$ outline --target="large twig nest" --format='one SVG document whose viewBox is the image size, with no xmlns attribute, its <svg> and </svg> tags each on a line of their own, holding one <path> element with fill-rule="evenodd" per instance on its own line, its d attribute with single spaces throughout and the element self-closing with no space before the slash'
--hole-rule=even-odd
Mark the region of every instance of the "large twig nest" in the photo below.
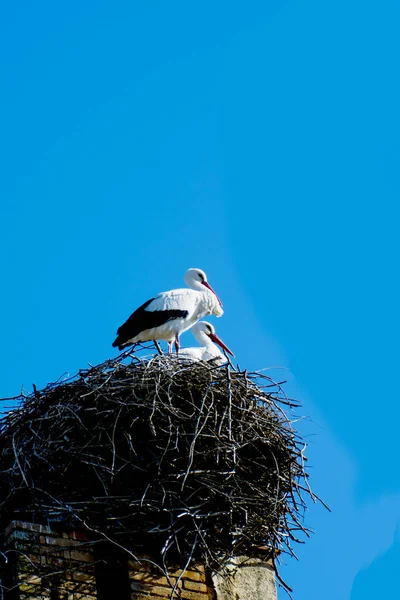
<svg viewBox="0 0 400 600">
<path fill-rule="evenodd" d="M 0 491 L 1 514 L 5 520 L 17 511 L 36 521 L 55 521 L 96 532 L 132 550 L 139 549 L 162 559 L 193 558 L 211 564 L 224 559 L 227 555 L 253 553 L 259 546 L 292 552 L 291 545 L 303 528 L 302 517 L 305 504 L 301 492 L 310 493 L 304 468 L 304 444 L 294 431 L 281 403 L 290 404 L 280 386 L 267 377 L 232 370 L 227 366 L 218 367 L 211 363 L 185 363 L 173 357 L 158 356 L 146 361 L 133 354 L 128 365 L 119 358 L 82 372 L 71 380 L 54 384 L 21 399 L 20 407 L 7 415 L 0 421 Z"/>
</svg>

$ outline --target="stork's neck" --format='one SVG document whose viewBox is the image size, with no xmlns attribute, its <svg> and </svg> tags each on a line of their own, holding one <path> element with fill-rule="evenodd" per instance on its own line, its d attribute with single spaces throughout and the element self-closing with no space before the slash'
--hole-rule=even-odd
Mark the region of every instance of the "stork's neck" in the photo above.
<svg viewBox="0 0 400 600">
<path fill-rule="evenodd" d="M 203 292 L 208 294 L 212 294 L 212 292 L 205 286 L 199 281 L 190 279 L 186 282 L 189 288 L 193 289 L 197 291 Z"/>
<path fill-rule="evenodd" d="M 201 347 L 210 347 L 214 346 L 214 343 L 205 332 L 201 331 L 194 331 L 196 330 L 192 331 L 194 337 Z"/>
</svg>

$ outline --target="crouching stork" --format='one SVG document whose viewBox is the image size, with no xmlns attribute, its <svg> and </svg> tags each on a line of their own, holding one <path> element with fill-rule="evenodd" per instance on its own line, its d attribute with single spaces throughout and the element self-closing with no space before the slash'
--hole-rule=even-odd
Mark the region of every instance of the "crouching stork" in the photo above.
<svg viewBox="0 0 400 600">
<path fill-rule="evenodd" d="M 202 321 L 195 324 L 191 330 L 193 335 L 200 345 L 199 347 L 186 348 L 182 349 L 179 356 L 188 360 L 197 361 L 201 360 L 205 361 L 209 360 L 213 360 L 218 364 L 226 363 L 227 359 L 223 352 L 220 349 L 220 348 L 232 356 L 235 356 L 232 352 L 216 334 L 215 329 L 212 324 Z"/>
</svg>

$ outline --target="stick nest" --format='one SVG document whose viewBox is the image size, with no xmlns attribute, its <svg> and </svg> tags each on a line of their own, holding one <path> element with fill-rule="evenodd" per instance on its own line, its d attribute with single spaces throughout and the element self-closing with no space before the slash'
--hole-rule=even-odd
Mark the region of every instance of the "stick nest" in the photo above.
<svg viewBox="0 0 400 600">
<path fill-rule="evenodd" d="M 304 463 L 304 444 L 295 432 L 285 411 L 296 405 L 286 398 L 280 385 L 260 374 L 235 371 L 228 366 L 217 366 L 211 362 L 185 362 L 173 356 L 157 356 L 145 361 L 133 352 L 128 363 L 121 357 L 78 373 L 74 378 L 53 384 L 28 396 L 19 397 L 20 405 L 0 420 L 0 517 L 6 520 L 18 513 L 35 522 L 60 522 L 116 543 L 131 552 L 141 550 L 161 560 L 200 560 L 211 567 L 230 555 L 251 554 L 261 547 L 273 556 L 281 550 L 294 554 L 292 544 L 305 529 L 302 524 L 305 504 L 302 494 L 314 496 L 308 486 Z"/>
</svg>

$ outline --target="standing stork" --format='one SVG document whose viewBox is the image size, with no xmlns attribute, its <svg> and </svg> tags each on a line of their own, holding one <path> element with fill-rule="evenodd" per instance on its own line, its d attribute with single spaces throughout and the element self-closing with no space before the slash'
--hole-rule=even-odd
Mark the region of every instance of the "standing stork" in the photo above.
<svg viewBox="0 0 400 600">
<path fill-rule="evenodd" d="M 213 325 L 204 321 L 196 323 L 192 328 L 191 331 L 196 340 L 200 345 L 200 347 L 186 348 L 182 349 L 179 356 L 186 359 L 193 360 L 202 360 L 204 361 L 213 359 L 219 363 L 227 362 L 227 358 L 216 345 L 217 344 L 230 355 L 235 356 L 216 334 Z"/>
<path fill-rule="evenodd" d="M 202 317 L 213 314 L 219 317 L 223 315 L 223 311 L 221 302 L 209 284 L 205 272 L 199 269 L 191 268 L 186 272 L 184 279 L 189 289 L 177 289 L 161 293 L 146 302 L 132 313 L 125 323 L 117 331 L 117 337 L 112 345 L 120 350 L 131 344 L 152 340 L 164 340 L 168 342 L 168 352 L 172 353 L 172 344 L 174 340 L 177 355 L 180 347 L 179 337 L 183 332 L 190 328 Z"/>
</svg>

